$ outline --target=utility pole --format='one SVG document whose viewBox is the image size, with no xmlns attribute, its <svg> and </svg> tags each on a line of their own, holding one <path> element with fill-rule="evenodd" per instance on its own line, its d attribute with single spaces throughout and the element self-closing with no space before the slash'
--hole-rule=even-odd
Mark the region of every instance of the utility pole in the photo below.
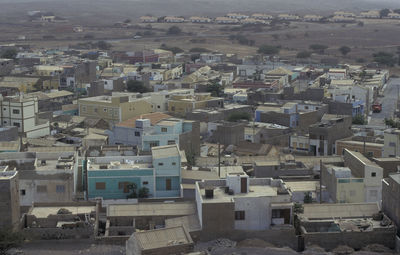
<svg viewBox="0 0 400 255">
<path fill-rule="evenodd" d="M 320 160 L 320 204 L 322 204 L 322 160 Z"/>
<path fill-rule="evenodd" d="M 218 176 L 220 179 L 220 174 L 221 162 L 220 147 L 220 142 L 218 142 Z"/>
</svg>

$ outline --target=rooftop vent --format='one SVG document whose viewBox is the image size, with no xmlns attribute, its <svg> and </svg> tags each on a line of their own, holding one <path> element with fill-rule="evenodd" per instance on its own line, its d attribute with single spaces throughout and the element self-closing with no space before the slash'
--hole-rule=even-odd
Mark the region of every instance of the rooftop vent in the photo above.
<svg viewBox="0 0 400 255">
<path fill-rule="evenodd" d="M 205 191 L 205 197 L 208 199 L 212 199 L 214 196 L 214 188 L 210 187 L 208 188 L 206 188 Z"/>
</svg>

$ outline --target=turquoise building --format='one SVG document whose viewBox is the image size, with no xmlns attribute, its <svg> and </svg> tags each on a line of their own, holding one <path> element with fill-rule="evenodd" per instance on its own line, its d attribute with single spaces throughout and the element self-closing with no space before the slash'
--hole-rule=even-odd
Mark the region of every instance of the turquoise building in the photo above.
<svg viewBox="0 0 400 255">
<path fill-rule="evenodd" d="M 148 189 L 150 198 L 181 197 L 181 157 L 178 145 L 174 144 L 173 145 L 161 146 L 151 148 L 152 156 L 130 156 L 94 157 L 88 158 L 87 167 L 88 193 L 88 198 L 93 199 L 99 197 L 106 199 L 124 199 L 134 191 L 130 187 L 135 183 L 137 194 L 141 188 L 145 187 Z"/>
</svg>

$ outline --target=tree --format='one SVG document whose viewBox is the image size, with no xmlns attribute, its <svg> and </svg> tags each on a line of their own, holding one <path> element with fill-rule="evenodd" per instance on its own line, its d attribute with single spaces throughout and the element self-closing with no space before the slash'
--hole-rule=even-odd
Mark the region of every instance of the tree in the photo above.
<svg viewBox="0 0 400 255">
<path fill-rule="evenodd" d="M 137 192 L 137 184 L 135 183 L 128 183 L 126 187 L 128 190 L 132 190 L 132 193 L 128 195 L 127 194 L 127 199 L 132 198 L 136 198 L 138 197 Z"/>
<path fill-rule="evenodd" d="M 328 46 L 319 44 L 313 44 L 308 47 L 315 52 L 320 54 L 324 54 L 325 50 L 329 47 Z"/>
<path fill-rule="evenodd" d="M 171 47 L 164 44 L 163 44 L 159 47 L 162 49 L 170 51 L 174 54 L 180 53 L 185 51 L 184 50 L 178 47 Z"/>
<path fill-rule="evenodd" d="M 305 192 L 304 195 L 304 203 L 312 203 L 313 201 L 312 197 L 311 192 Z"/>
<path fill-rule="evenodd" d="M 311 52 L 307 51 L 300 51 L 302 52 L 298 52 L 296 56 L 296 58 L 307 58 L 311 57 Z"/>
<path fill-rule="evenodd" d="M 131 22 L 131 19 L 125 19 L 123 23 L 127 24 Z"/>
<path fill-rule="evenodd" d="M 223 95 L 223 86 L 219 84 L 219 80 L 217 79 L 215 79 L 208 84 L 207 88 L 207 92 L 211 92 L 211 95 L 215 97 L 219 97 Z"/>
<path fill-rule="evenodd" d="M 98 49 L 103 50 L 109 50 L 111 48 L 111 44 L 107 43 L 108 42 L 101 40 L 103 41 L 98 41 L 96 45 Z"/>
<path fill-rule="evenodd" d="M 380 18 L 382 18 L 387 17 L 390 12 L 390 10 L 386 8 L 381 10 L 380 11 Z"/>
<path fill-rule="evenodd" d="M 250 121 L 251 119 L 251 115 L 249 113 L 243 112 L 235 112 L 231 114 L 230 114 L 227 120 L 231 122 L 237 122 L 241 120 L 245 120 Z"/>
<path fill-rule="evenodd" d="M 358 115 L 354 117 L 353 116 L 352 124 L 357 125 L 365 125 L 366 123 L 366 122 L 363 115 L 359 114 L 361 115 Z"/>
<path fill-rule="evenodd" d="M 294 206 L 294 213 L 297 214 L 302 214 L 304 212 L 304 208 L 302 204 L 298 203 L 295 203 Z"/>
<path fill-rule="evenodd" d="M 269 55 L 274 55 L 279 53 L 280 49 L 278 46 L 264 45 L 266 44 L 262 45 L 261 45 L 258 50 L 258 53 Z"/>
<path fill-rule="evenodd" d="M 191 52 L 200 53 L 205 52 L 209 52 L 211 51 L 205 48 L 197 47 L 193 47 L 195 48 L 192 48 L 188 51 Z"/>
<path fill-rule="evenodd" d="M 144 85 L 142 81 L 133 80 L 129 80 L 127 83 L 127 89 L 129 92 L 133 92 L 142 93 L 150 92 L 150 90 L 145 86 Z"/>
<path fill-rule="evenodd" d="M 8 254 L 8 251 L 12 248 L 18 247 L 22 242 L 24 238 L 22 234 L 18 232 L 14 232 L 12 229 L 4 227 L 0 228 L 0 253 L 1 255 L 6 254 Z"/>
<path fill-rule="evenodd" d="M 17 50 L 13 48 L 9 49 L 8 49 L 3 52 L 1 56 L 1 58 L 11 59 L 15 59 L 17 55 Z"/>
<path fill-rule="evenodd" d="M 390 66 L 394 66 L 397 61 L 396 60 L 396 59 L 392 53 L 384 52 L 380 51 L 382 52 L 374 53 L 373 55 L 374 61 L 380 64 Z"/>
<path fill-rule="evenodd" d="M 142 187 L 141 189 L 140 187 L 138 194 L 139 198 L 148 198 L 149 194 L 149 189 L 146 187 Z"/>
<path fill-rule="evenodd" d="M 182 30 L 177 26 L 172 26 L 168 29 L 167 34 L 168 35 L 178 35 L 182 33 Z"/>
<path fill-rule="evenodd" d="M 339 52 L 340 51 L 342 55 L 346 56 L 351 50 L 351 48 L 347 46 L 342 46 L 339 48 Z"/>
</svg>

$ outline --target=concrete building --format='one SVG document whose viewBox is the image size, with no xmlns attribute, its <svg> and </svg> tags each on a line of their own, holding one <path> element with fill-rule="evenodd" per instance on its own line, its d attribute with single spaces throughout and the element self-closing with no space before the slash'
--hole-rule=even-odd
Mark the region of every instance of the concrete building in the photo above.
<svg viewBox="0 0 400 255">
<path fill-rule="evenodd" d="M 1 109 L 0 114 L 0 126 L 14 126 L 18 127 L 19 134 L 28 138 L 33 138 L 45 136 L 50 134 L 50 124 L 48 120 L 41 119 L 38 117 L 39 111 L 38 106 L 38 102 L 37 98 L 21 97 L 16 96 L 12 97 L 0 97 L 0 105 Z"/>
<path fill-rule="evenodd" d="M 224 104 L 223 98 L 212 97 L 210 93 L 198 93 L 193 96 L 189 95 L 172 95 L 168 103 L 168 112 L 174 115 L 183 116 L 197 109 L 212 108 L 223 108 Z"/>
<path fill-rule="evenodd" d="M 3 76 L 10 74 L 11 72 L 14 68 L 14 60 L 10 59 L 8 59 L 0 58 L 0 77 Z"/>
<path fill-rule="evenodd" d="M 90 157 L 87 162 L 88 182 L 88 196 L 90 200 L 99 197 L 106 199 L 123 199 L 136 192 L 136 197 L 140 197 L 140 190 L 145 187 L 148 191 L 148 196 L 156 198 L 165 197 L 181 197 L 181 179 L 180 175 L 181 169 L 181 155 L 177 145 L 168 145 L 166 146 L 152 147 L 152 156 L 117 156 L 95 157 Z M 131 185 L 136 185 L 136 191 Z"/>
<path fill-rule="evenodd" d="M 154 23 L 158 22 L 158 18 L 157 17 L 149 16 L 141 16 L 140 19 L 141 22 L 144 23 Z"/>
<path fill-rule="evenodd" d="M 18 140 L 19 136 L 18 131 L 18 127 L 12 126 L 6 126 L 0 128 L 0 142 L 9 142 Z"/>
<path fill-rule="evenodd" d="M 400 234 L 400 173 L 399 172 L 388 175 L 390 176 L 382 180 L 382 209 L 385 214 L 395 223 L 398 229 L 397 233 Z"/>
<path fill-rule="evenodd" d="M 388 129 L 384 131 L 384 140 L 383 157 L 396 157 L 400 156 L 400 130 L 396 129 Z"/>
<path fill-rule="evenodd" d="M 143 151 L 151 151 L 151 148 L 157 146 L 162 146 L 174 144 L 178 144 L 180 149 L 186 151 L 186 153 L 193 153 L 198 156 L 200 149 L 200 126 L 198 122 L 172 118 L 168 118 L 168 115 L 159 113 L 148 114 L 147 116 L 153 120 L 144 118 L 136 119 L 133 126 L 131 120 L 119 123 L 106 133 L 109 135 L 109 144 L 113 145 L 117 144 L 130 145 L 135 145 Z M 160 121 L 155 122 L 156 118 Z"/>
<path fill-rule="evenodd" d="M 383 173 L 383 169 L 373 162 L 369 160 L 360 153 L 351 151 L 345 149 L 343 156 L 344 160 L 344 165 L 348 167 L 351 171 L 351 175 L 357 178 L 364 178 L 364 202 L 379 202 L 382 197 L 382 185 Z"/>
<path fill-rule="evenodd" d="M 153 255 L 176 254 L 190 253 L 194 247 L 194 243 L 189 233 L 184 226 L 178 226 L 174 227 L 137 232 L 133 233 L 130 238 L 126 242 L 126 247 L 127 255 Z"/>
<path fill-rule="evenodd" d="M 318 124 L 314 124 L 309 127 L 309 150 L 311 154 L 316 156 L 323 155 L 332 155 L 336 153 L 336 142 L 337 140 L 352 136 L 351 126 L 352 124 L 352 116 L 343 116 L 331 115 L 325 114 L 320 123 Z"/>
<path fill-rule="evenodd" d="M 244 123 L 230 122 L 224 122 L 220 121 L 222 122 L 213 122 L 215 123 L 209 122 L 208 125 L 208 134 L 210 134 L 210 142 L 215 143 L 219 143 L 225 146 L 234 145 L 238 145 L 240 142 L 244 141 L 244 127 L 245 127 Z"/>
<path fill-rule="evenodd" d="M 254 171 L 254 176 L 257 178 L 270 178 L 289 179 L 298 177 L 301 178 L 305 178 L 312 179 L 314 175 L 313 170 L 305 166 L 303 162 L 294 160 L 296 159 L 291 155 L 286 155 L 288 156 L 283 156 L 273 160 L 255 161 L 253 165 Z"/>
<path fill-rule="evenodd" d="M 335 203 L 361 203 L 365 202 L 365 195 L 364 178 L 357 178 L 353 176 L 351 170 L 347 167 L 341 167 L 329 165 L 323 165 L 322 170 L 322 183 L 326 188 L 329 194 L 331 200 Z"/>
<path fill-rule="evenodd" d="M 328 250 L 332 250 L 340 246 L 345 245 L 357 250 L 359 250 L 371 244 L 378 244 L 383 245 L 393 250 L 396 245 L 396 228 L 392 222 L 381 210 L 378 203 L 349 203 L 344 204 L 303 204 L 304 212 L 298 215 L 300 223 L 297 230 L 301 233 L 303 242 L 299 245 L 307 249 L 313 245 L 317 245 L 322 248 Z"/>
<path fill-rule="evenodd" d="M 292 224 L 292 210 L 291 193 L 286 187 L 282 180 L 278 179 L 251 179 L 244 173 L 228 173 L 225 180 L 204 180 L 200 182 L 196 182 L 196 195 L 197 211 L 201 227 L 203 232 L 212 234 L 221 233 L 228 233 L 234 230 L 266 230 L 284 225 Z"/>
<path fill-rule="evenodd" d="M 341 139 L 343 140 L 337 140 L 336 143 L 336 154 L 338 155 L 342 155 L 344 151 L 344 149 L 347 149 L 353 151 L 360 152 L 366 156 L 370 158 L 374 157 L 375 158 L 381 158 L 383 153 L 384 145 L 379 143 L 377 143 L 358 141 L 351 140 L 345 139 Z"/>
<path fill-rule="evenodd" d="M 147 100 L 140 98 L 133 98 L 128 95 L 122 95 L 120 96 L 102 96 L 80 99 L 78 100 L 79 110 L 79 116 L 88 117 L 92 117 L 101 118 L 115 124 L 140 115 L 143 114 L 149 113 L 153 111 L 151 105 Z"/>
<path fill-rule="evenodd" d="M 9 228 L 13 230 L 18 230 L 20 223 L 20 209 L 19 194 L 18 171 L 9 171 L 7 166 L 0 166 L 0 228 L 6 229 Z"/>
</svg>

